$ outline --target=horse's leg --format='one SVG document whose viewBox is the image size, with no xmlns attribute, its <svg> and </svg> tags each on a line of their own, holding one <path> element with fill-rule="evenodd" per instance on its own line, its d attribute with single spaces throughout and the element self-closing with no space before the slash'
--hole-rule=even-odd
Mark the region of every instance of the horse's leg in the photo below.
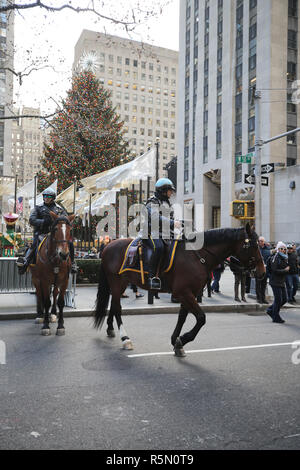
<svg viewBox="0 0 300 470">
<path fill-rule="evenodd" d="M 109 314 L 107 320 L 107 336 L 113 338 L 115 337 L 115 334 L 113 326 L 113 320 L 114 314 L 111 308 L 110 309 Z"/>
<path fill-rule="evenodd" d="M 122 293 L 125 289 L 127 284 L 124 286 L 120 278 L 120 281 L 115 280 L 112 284 L 112 296 L 110 314 L 114 315 L 116 319 L 118 328 L 119 330 L 120 338 L 122 342 L 123 349 L 132 350 L 133 346 L 131 341 L 124 328 L 121 315 L 121 304 L 120 300 Z"/>
<path fill-rule="evenodd" d="M 113 325 L 114 311 L 113 304 L 111 301 L 111 305 L 107 320 L 107 336 L 113 338 L 115 337 L 115 333 Z M 121 296 L 126 289 L 126 286 L 122 285 L 120 295 Z"/>
<path fill-rule="evenodd" d="M 36 290 L 37 308 L 37 315 L 35 321 L 36 324 L 39 324 L 43 323 L 44 311 L 43 307 L 42 294 L 41 290 L 40 283 L 36 283 L 35 286 Z"/>
<path fill-rule="evenodd" d="M 201 328 L 202 328 L 206 321 L 206 317 L 203 311 L 199 305 L 196 301 L 195 297 L 192 292 L 190 292 L 184 296 L 183 304 L 186 311 L 190 311 L 194 315 L 196 319 L 196 323 L 194 327 L 188 332 L 187 332 L 181 336 L 178 336 L 176 340 L 174 345 L 174 349 L 175 355 L 182 357 L 185 355 L 183 348 L 183 346 L 189 342 L 193 341 Z"/>
<path fill-rule="evenodd" d="M 188 314 L 188 310 L 185 308 L 183 304 L 181 304 L 180 310 L 178 316 L 177 323 L 173 333 L 171 337 L 171 343 L 174 347 L 174 352 L 175 350 L 175 346 L 177 339 L 178 339 Z M 182 350 L 180 355 L 180 347 L 179 343 L 176 349 L 177 351 L 177 356 L 179 356 L 184 357 L 185 355 L 183 348 L 181 348 Z"/>
<path fill-rule="evenodd" d="M 54 286 L 53 291 L 53 302 L 51 310 L 51 314 L 50 319 L 51 323 L 55 323 L 57 320 L 57 311 L 56 306 L 57 302 L 56 301 L 58 293 L 58 287 L 56 286 Z"/>
<path fill-rule="evenodd" d="M 48 285 L 42 286 L 42 296 L 44 308 L 44 321 L 42 329 L 42 335 L 45 336 L 51 335 L 51 332 L 49 324 L 49 310 L 51 305 L 50 294 L 50 287 Z"/>
<path fill-rule="evenodd" d="M 59 336 L 63 336 L 65 333 L 63 311 L 65 305 L 65 301 L 64 298 L 68 283 L 68 276 L 66 280 L 61 286 L 59 292 L 57 303 L 58 309 L 59 309 L 58 320 L 58 324 L 56 334 Z"/>
</svg>

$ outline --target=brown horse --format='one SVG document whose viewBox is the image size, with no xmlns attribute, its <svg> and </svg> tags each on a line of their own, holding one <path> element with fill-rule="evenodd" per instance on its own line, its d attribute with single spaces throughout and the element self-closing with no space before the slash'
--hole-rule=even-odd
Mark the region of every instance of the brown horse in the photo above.
<svg viewBox="0 0 300 470">
<path fill-rule="evenodd" d="M 185 353 L 183 347 L 188 342 L 193 341 L 206 320 L 205 315 L 196 300 L 197 296 L 203 289 L 212 270 L 225 259 L 231 255 L 239 259 L 242 265 L 251 270 L 256 272 L 257 277 L 264 277 L 265 269 L 258 245 L 256 234 L 247 223 L 246 228 L 232 229 L 220 229 L 205 231 L 204 236 L 204 246 L 199 250 L 187 250 L 183 241 L 178 243 L 173 265 L 170 271 L 161 275 L 163 284 L 167 286 L 164 292 L 172 292 L 173 296 L 181 303 L 177 324 L 171 338 L 171 342 L 174 348 L 175 355 L 183 357 Z M 103 323 L 111 292 L 112 298 L 107 323 L 107 334 L 111 337 L 115 336 L 113 328 L 113 319 L 115 315 L 124 349 L 133 349 L 132 344 L 122 324 L 120 298 L 129 283 L 135 284 L 142 288 L 147 289 L 141 282 L 141 277 L 139 273 L 127 271 L 118 275 L 128 244 L 133 240 L 129 239 L 120 239 L 112 242 L 104 249 L 102 259 L 94 319 L 94 326 L 99 329 Z M 183 325 L 189 312 L 195 316 L 196 323 L 192 330 L 180 336 Z"/>
<path fill-rule="evenodd" d="M 65 335 L 63 313 L 63 309 L 65 304 L 64 299 L 65 293 L 67 288 L 71 264 L 69 248 L 69 243 L 71 236 L 71 223 L 76 215 L 66 216 L 60 216 L 50 211 L 53 222 L 50 233 L 44 239 L 40 244 L 35 265 L 30 265 L 33 283 L 36 289 L 37 303 L 37 317 L 43 317 L 42 335 L 47 336 L 51 334 L 49 323 L 49 311 L 51 304 L 50 296 L 53 285 L 53 304 L 51 313 L 56 315 L 56 299 L 58 295 L 57 304 L 59 309 L 58 324 L 56 335 Z"/>
</svg>

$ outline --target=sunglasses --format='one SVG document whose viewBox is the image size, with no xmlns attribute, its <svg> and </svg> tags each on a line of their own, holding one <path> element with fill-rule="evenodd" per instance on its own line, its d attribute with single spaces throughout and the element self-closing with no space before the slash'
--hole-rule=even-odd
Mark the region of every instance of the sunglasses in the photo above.
<svg viewBox="0 0 300 470">
<path fill-rule="evenodd" d="M 284 248 L 279 248 L 280 251 L 282 251 L 286 252 L 287 250 Z"/>
<path fill-rule="evenodd" d="M 54 197 L 50 195 L 43 195 L 43 198 L 49 198 L 49 199 Z"/>
</svg>

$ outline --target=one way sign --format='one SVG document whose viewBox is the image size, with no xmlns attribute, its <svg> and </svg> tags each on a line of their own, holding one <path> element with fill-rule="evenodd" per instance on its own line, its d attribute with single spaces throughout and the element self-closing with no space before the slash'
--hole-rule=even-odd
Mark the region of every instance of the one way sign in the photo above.
<svg viewBox="0 0 300 470">
<path fill-rule="evenodd" d="M 254 175 L 246 174 L 244 176 L 244 183 L 246 184 L 250 184 L 254 185 L 255 183 L 255 177 Z M 268 186 L 269 180 L 267 176 L 261 176 L 261 185 L 264 186 Z"/>
<path fill-rule="evenodd" d="M 261 174 L 266 174 L 274 172 L 274 167 L 275 167 L 274 163 L 268 163 L 270 164 L 265 164 L 261 166 Z"/>
</svg>

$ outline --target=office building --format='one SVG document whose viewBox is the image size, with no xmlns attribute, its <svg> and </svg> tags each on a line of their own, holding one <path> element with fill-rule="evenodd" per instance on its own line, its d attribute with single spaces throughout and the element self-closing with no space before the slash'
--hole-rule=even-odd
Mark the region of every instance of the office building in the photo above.
<svg viewBox="0 0 300 470">
<path fill-rule="evenodd" d="M 124 123 L 125 132 L 124 137 L 129 143 L 132 155 L 134 156 L 142 154 L 159 139 L 160 147 L 159 176 L 165 176 L 165 165 L 177 155 L 176 140 L 177 131 L 176 126 L 177 112 L 176 108 L 177 92 L 178 52 L 130 40 L 91 31 L 83 30 L 81 35 L 75 47 L 75 55 L 73 68 L 74 72 L 82 70 L 89 60 L 92 68 L 101 84 L 111 92 L 111 101 Z"/>
<path fill-rule="evenodd" d="M 232 217 L 230 212 L 231 202 L 240 197 L 241 191 L 250 193 L 252 186 L 245 182 L 245 175 L 253 173 L 255 155 L 250 163 L 242 163 L 238 157 L 248 157 L 255 149 L 255 103 L 253 97 L 254 89 L 261 91 L 260 107 L 261 111 L 261 123 L 260 136 L 265 140 L 299 126 L 299 107 L 297 103 L 297 81 L 299 77 L 299 5 L 297 0 L 181 0 L 180 19 L 179 83 L 178 124 L 178 197 L 191 204 L 202 204 L 204 208 L 202 224 L 204 228 L 239 226 L 243 220 Z M 295 134 L 275 141 L 263 147 L 262 164 L 274 163 L 276 171 L 299 164 L 299 152 L 300 138 Z M 273 240 L 278 231 L 275 225 L 275 177 L 271 173 L 268 177 L 268 186 L 262 187 L 262 232 L 267 239 Z"/>
</svg>

